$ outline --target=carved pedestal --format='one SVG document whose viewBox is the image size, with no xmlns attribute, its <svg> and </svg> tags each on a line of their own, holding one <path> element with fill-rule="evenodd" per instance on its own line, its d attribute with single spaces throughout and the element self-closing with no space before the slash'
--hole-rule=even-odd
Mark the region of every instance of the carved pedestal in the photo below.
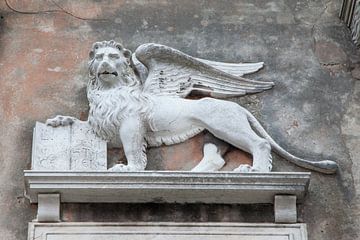
<svg viewBox="0 0 360 240">
<path fill-rule="evenodd" d="M 285 223 L 297 223 L 296 204 L 303 202 L 310 180 L 310 173 L 248 173 L 226 172 L 153 171 L 131 172 L 111 172 L 107 170 L 106 150 L 106 143 L 95 136 L 86 122 L 77 122 L 70 126 L 55 128 L 47 126 L 41 123 L 36 124 L 34 135 L 32 163 L 32 169 L 24 171 L 26 187 L 26 195 L 31 203 L 38 203 L 38 210 L 37 219 L 29 225 L 29 240 L 38 239 L 42 240 L 103 239 L 118 239 L 119 237 L 131 240 L 151 238 L 156 235 L 160 239 L 169 237 L 181 240 L 185 238 L 208 239 L 220 240 L 225 238 L 265 240 L 266 239 L 281 240 L 285 239 L 302 240 L 306 239 L 306 226 L 302 224 L 284 224 Z M 107 203 L 112 202 L 140 203 L 144 202 L 242 204 L 260 204 L 267 203 L 274 204 L 275 223 L 283 224 L 229 224 L 224 223 L 216 224 L 209 223 L 205 224 L 143 223 L 120 224 L 114 223 L 56 223 L 61 221 L 61 203 L 88 203 L 97 202 Z"/>
<path fill-rule="evenodd" d="M 121 173 L 100 171 L 96 172 L 44 171 L 25 171 L 25 178 L 27 190 L 26 194 L 32 203 L 39 203 L 39 214 L 42 208 L 41 198 L 47 195 L 59 194 L 62 202 L 82 203 L 95 202 L 130 202 L 135 203 L 148 202 L 207 203 L 247 204 L 274 203 L 275 222 L 284 223 L 297 223 L 296 203 L 302 203 L 308 187 L 311 173 L 253 173 L 241 174 L 233 172 L 220 172 L 206 173 L 184 172 L 155 171 L 133 172 Z"/>
</svg>

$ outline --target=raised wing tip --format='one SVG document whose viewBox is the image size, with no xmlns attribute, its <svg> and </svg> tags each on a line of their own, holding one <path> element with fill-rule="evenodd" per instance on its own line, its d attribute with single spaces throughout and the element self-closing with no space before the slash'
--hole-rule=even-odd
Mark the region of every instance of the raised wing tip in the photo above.
<svg viewBox="0 0 360 240">
<path fill-rule="evenodd" d="M 274 82 L 261 82 L 261 85 L 257 85 L 255 88 L 255 91 L 253 92 L 259 92 L 263 91 L 268 90 L 274 87 L 275 83 L 274 85 Z"/>
<path fill-rule="evenodd" d="M 256 81 L 253 80 L 253 82 L 257 84 L 257 86 L 255 87 L 267 89 L 272 88 L 275 84 L 274 82 L 270 82 Z"/>
<path fill-rule="evenodd" d="M 269 82 L 266 87 L 266 89 L 270 89 L 274 87 L 275 85 L 275 83 L 273 82 Z"/>
<path fill-rule="evenodd" d="M 270 85 L 266 86 L 258 86 L 254 89 L 256 93 L 257 90 L 257 92 L 262 91 L 268 90 L 272 88 L 273 86 L 274 85 Z"/>
</svg>

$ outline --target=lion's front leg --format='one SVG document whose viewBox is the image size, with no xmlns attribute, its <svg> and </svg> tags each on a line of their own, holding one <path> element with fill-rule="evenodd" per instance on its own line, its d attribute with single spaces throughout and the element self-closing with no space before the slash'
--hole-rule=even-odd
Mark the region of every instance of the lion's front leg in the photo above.
<svg viewBox="0 0 360 240">
<path fill-rule="evenodd" d="M 122 123 L 119 131 L 120 139 L 122 143 L 127 161 L 128 165 L 121 164 L 117 164 L 108 170 L 112 171 L 140 171 L 145 170 L 147 162 L 147 158 L 145 150 L 146 150 L 146 143 L 144 137 L 145 131 L 143 123 L 139 117 L 132 117 L 125 120 Z"/>
</svg>

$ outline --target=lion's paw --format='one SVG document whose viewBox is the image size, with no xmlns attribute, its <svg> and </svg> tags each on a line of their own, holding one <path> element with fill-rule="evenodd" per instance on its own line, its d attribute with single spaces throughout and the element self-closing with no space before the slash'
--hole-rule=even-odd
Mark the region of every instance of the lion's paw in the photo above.
<svg viewBox="0 0 360 240">
<path fill-rule="evenodd" d="M 117 164 L 115 165 L 107 170 L 110 170 L 108 171 L 116 172 L 120 172 L 131 171 L 131 170 L 128 165 L 122 164 Z"/>
<path fill-rule="evenodd" d="M 237 168 L 232 171 L 243 173 L 245 173 L 252 172 L 252 166 L 251 166 L 247 164 L 242 164 Z"/>
<path fill-rule="evenodd" d="M 67 116 L 63 116 L 59 115 L 55 117 L 46 121 L 46 125 L 54 127 L 63 126 L 65 126 L 72 125 L 77 119 L 73 117 Z"/>
<path fill-rule="evenodd" d="M 259 169 L 259 168 L 254 167 L 247 164 L 242 164 L 237 168 L 232 171 L 243 173 L 256 172 L 261 172 L 266 173 L 271 171 L 271 166 Z"/>
</svg>

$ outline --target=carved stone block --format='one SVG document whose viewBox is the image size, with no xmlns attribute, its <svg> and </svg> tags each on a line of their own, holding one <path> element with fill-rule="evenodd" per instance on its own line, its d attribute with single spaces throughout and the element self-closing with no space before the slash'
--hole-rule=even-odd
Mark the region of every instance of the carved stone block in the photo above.
<svg viewBox="0 0 360 240">
<path fill-rule="evenodd" d="M 296 223 L 297 221 L 296 199 L 296 195 L 277 195 L 276 194 L 274 203 L 275 221 L 277 223 Z"/>
<path fill-rule="evenodd" d="M 32 163 L 32 170 L 80 170 L 84 171 L 89 170 L 107 170 L 107 151 L 106 142 L 97 137 L 93 132 L 91 127 L 87 122 L 75 121 L 72 125 L 55 127 L 49 126 L 39 122 L 37 122 L 34 129 L 33 140 Z"/>
<path fill-rule="evenodd" d="M 84 222 L 80 223 L 53 223 L 49 224 L 43 223 L 29 223 L 29 236 L 28 240 L 102 240 L 116 240 L 120 239 L 129 240 L 165 240 L 169 239 L 176 240 L 307 240 L 306 224 L 262 224 L 256 223 L 252 224 L 246 223 L 166 223 L 162 222 L 156 223 L 87 223 Z"/>
<path fill-rule="evenodd" d="M 38 210 L 37 221 L 42 222 L 56 222 L 60 221 L 60 194 L 39 194 L 38 197 Z"/>
</svg>

